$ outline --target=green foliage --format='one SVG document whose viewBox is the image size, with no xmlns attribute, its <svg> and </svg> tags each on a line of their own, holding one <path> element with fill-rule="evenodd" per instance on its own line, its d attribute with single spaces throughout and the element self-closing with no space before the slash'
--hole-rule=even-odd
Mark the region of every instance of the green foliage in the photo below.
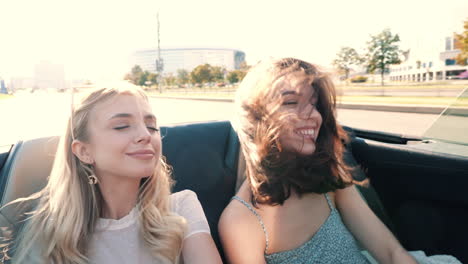
<svg viewBox="0 0 468 264">
<path fill-rule="evenodd" d="M 232 83 L 236 83 L 239 82 L 239 77 L 237 71 L 232 71 L 227 74 L 227 79 L 232 85 Z"/>
<path fill-rule="evenodd" d="M 190 75 L 192 82 L 193 83 L 202 84 L 200 83 L 211 82 L 213 81 L 212 68 L 209 64 L 203 64 L 205 65 L 200 65 L 195 68 L 194 69 L 190 74 Z"/>
<path fill-rule="evenodd" d="M 461 53 L 457 55 L 456 59 L 456 63 L 460 65 L 467 65 L 468 63 L 468 18 L 464 23 L 464 31 L 460 34 L 455 34 L 455 39 L 456 39 L 458 43 L 456 48 L 460 48 Z"/>
<path fill-rule="evenodd" d="M 2 99 L 6 99 L 13 98 L 13 96 L 8 94 L 4 94 L 0 93 L 0 101 Z"/>
<path fill-rule="evenodd" d="M 241 82 L 251 67 L 244 61 L 240 65 L 240 69 L 229 72 L 228 73 L 226 77 L 227 81 L 232 84 L 235 83 Z"/>
<path fill-rule="evenodd" d="M 217 81 L 222 82 L 224 81 L 224 76 L 226 71 L 225 68 L 218 66 L 212 66 L 208 64 L 203 64 L 205 65 L 200 65 L 195 68 L 190 74 L 190 78 L 193 84 L 194 83 L 200 84 L 204 83 Z"/>
<path fill-rule="evenodd" d="M 148 71 L 145 71 L 140 74 L 140 78 L 138 80 L 137 85 L 144 86 L 145 86 L 148 79 L 149 73 Z"/>
<path fill-rule="evenodd" d="M 229 72 L 227 75 L 227 79 L 232 85 L 232 83 L 236 83 L 242 81 L 245 76 L 247 72 L 243 70 L 236 70 Z"/>
<path fill-rule="evenodd" d="M 139 65 L 135 65 L 131 70 L 131 74 L 135 76 L 143 72 L 141 67 Z"/>
<path fill-rule="evenodd" d="M 249 66 L 244 60 L 240 65 L 240 70 L 246 73 L 244 75 L 245 77 L 245 75 L 251 67 L 252 66 Z"/>
<path fill-rule="evenodd" d="M 127 80 L 134 84 L 137 84 L 140 77 L 143 71 L 139 65 L 134 65 L 136 66 L 132 67 L 131 71 L 125 75 L 124 80 Z"/>
<path fill-rule="evenodd" d="M 400 57 L 402 53 L 397 43 L 400 41 L 398 34 L 393 35 L 389 29 L 385 29 L 380 33 L 371 37 L 371 40 L 366 44 L 368 44 L 366 57 L 367 61 L 367 68 L 368 72 L 373 73 L 377 71 L 381 72 L 382 80 L 382 85 L 384 85 L 384 73 L 388 71 L 388 66 L 392 64 L 397 64 L 401 62 Z"/>
<path fill-rule="evenodd" d="M 355 76 L 351 78 L 351 82 L 354 83 L 361 83 L 366 82 L 368 78 L 366 76 L 362 76 L 358 75 L 359 76 Z"/>
<path fill-rule="evenodd" d="M 189 72 L 187 70 L 183 69 L 179 69 L 178 71 L 177 69 L 177 83 L 182 84 L 187 84 L 189 82 L 190 78 Z"/>
<path fill-rule="evenodd" d="M 246 75 L 248 71 L 240 70 L 238 74 L 239 77 L 239 81 L 242 81 Z M 249 67 L 250 69 L 250 66 Z"/>
<path fill-rule="evenodd" d="M 147 77 L 147 82 L 148 80 L 151 84 L 149 85 L 157 84 L 158 82 L 158 74 L 154 73 L 149 73 L 149 75 Z"/>
<path fill-rule="evenodd" d="M 348 79 L 349 74 L 352 65 L 359 65 L 363 63 L 364 59 L 358 54 L 354 48 L 346 47 L 342 47 L 340 51 L 337 53 L 337 57 L 336 58 L 332 63 L 340 72 L 345 74 L 345 78 Z"/>
<path fill-rule="evenodd" d="M 197 87 L 201 87 L 203 83 L 210 83 L 215 82 L 224 83 L 226 72 L 225 68 L 218 66 L 212 66 L 207 64 L 196 66 L 191 73 L 184 69 L 177 70 L 177 75 L 175 76 L 171 74 L 164 77 L 163 81 L 165 85 L 183 85 L 192 82 Z M 158 74 L 145 71 L 144 72 L 140 66 L 136 65 L 123 78 L 139 86 L 150 86 L 158 83 Z M 248 65 L 244 63 L 241 70 L 235 70 L 228 73 L 227 75 L 229 82 L 233 83 L 241 81 L 246 74 L 249 67 Z"/>
<path fill-rule="evenodd" d="M 163 79 L 165 84 L 171 86 L 175 85 L 177 81 L 177 78 L 171 74 L 168 74 L 168 75 L 163 78 L 165 79 Z"/>
<path fill-rule="evenodd" d="M 124 80 L 127 80 L 136 85 L 143 86 L 150 86 L 157 83 L 158 79 L 158 74 L 152 73 L 147 71 L 143 71 L 141 67 L 139 65 L 135 65 L 131 70 L 129 74 L 128 72 L 124 77 Z"/>
<path fill-rule="evenodd" d="M 218 66 L 212 66 L 211 68 L 211 72 L 213 80 L 216 81 L 224 81 L 224 72 L 227 71 L 223 68 Z"/>
</svg>

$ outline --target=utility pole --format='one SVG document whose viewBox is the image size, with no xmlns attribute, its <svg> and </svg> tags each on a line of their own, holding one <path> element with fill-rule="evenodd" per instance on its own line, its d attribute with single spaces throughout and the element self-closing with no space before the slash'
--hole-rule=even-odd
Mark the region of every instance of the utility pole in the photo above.
<svg viewBox="0 0 468 264">
<path fill-rule="evenodd" d="M 158 88 L 160 93 L 162 93 L 162 84 L 161 86 L 162 80 L 162 75 L 164 67 L 164 63 L 162 57 L 161 59 L 160 44 L 160 31 L 159 14 L 159 10 L 157 13 L 157 43 L 158 41 L 157 50 L 156 69 L 158 76 Z"/>
</svg>

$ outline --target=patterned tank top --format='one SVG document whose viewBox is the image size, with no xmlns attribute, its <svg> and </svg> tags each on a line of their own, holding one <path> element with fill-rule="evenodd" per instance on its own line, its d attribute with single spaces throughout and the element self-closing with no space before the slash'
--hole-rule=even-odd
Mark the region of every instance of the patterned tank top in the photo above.
<svg viewBox="0 0 468 264">
<path fill-rule="evenodd" d="M 252 205 L 248 203 L 238 196 L 234 196 L 232 199 L 239 201 L 247 207 L 257 218 L 265 234 L 266 241 L 266 245 L 264 253 L 265 259 L 267 264 L 281 264 L 286 263 L 291 264 L 324 263 L 337 263 L 369 264 L 368 260 L 362 253 L 356 241 L 344 224 L 338 210 L 333 205 L 328 195 L 324 194 L 331 211 L 329 216 L 312 238 L 297 248 L 290 250 L 267 254 L 269 243 L 268 233 L 261 217 L 255 210 Z"/>
</svg>

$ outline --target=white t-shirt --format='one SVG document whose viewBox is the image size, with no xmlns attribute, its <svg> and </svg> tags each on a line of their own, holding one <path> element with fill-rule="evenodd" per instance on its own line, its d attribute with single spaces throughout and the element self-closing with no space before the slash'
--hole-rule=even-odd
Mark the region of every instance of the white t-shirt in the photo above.
<svg viewBox="0 0 468 264">
<path fill-rule="evenodd" d="M 95 233 L 92 237 L 88 252 L 90 263 L 97 264 L 103 264 L 110 263 L 114 264 L 125 263 L 146 264 L 153 263 L 157 263 L 155 259 L 150 253 L 139 233 L 138 208 L 134 208 L 128 215 L 118 220 L 100 218 L 97 224 Z M 184 239 L 198 233 L 206 233 L 210 234 L 209 226 L 200 203 L 195 193 L 189 190 L 173 193 L 170 197 L 173 212 L 185 218 L 187 222 L 187 230 Z"/>
</svg>

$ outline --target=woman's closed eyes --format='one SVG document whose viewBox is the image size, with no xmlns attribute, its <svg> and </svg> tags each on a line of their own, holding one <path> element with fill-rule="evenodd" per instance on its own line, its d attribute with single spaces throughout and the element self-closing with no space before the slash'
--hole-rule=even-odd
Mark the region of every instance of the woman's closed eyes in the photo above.
<svg viewBox="0 0 468 264">
<path fill-rule="evenodd" d="M 157 132 L 159 132 L 159 130 L 156 126 L 148 125 L 146 126 L 148 130 L 152 133 Z M 118 130 L 124 130 L 130 127 L 130 125 L 121 125 L 123 126 L 118 126 L 113 128 L 113 129 Z"/>
</svg>

